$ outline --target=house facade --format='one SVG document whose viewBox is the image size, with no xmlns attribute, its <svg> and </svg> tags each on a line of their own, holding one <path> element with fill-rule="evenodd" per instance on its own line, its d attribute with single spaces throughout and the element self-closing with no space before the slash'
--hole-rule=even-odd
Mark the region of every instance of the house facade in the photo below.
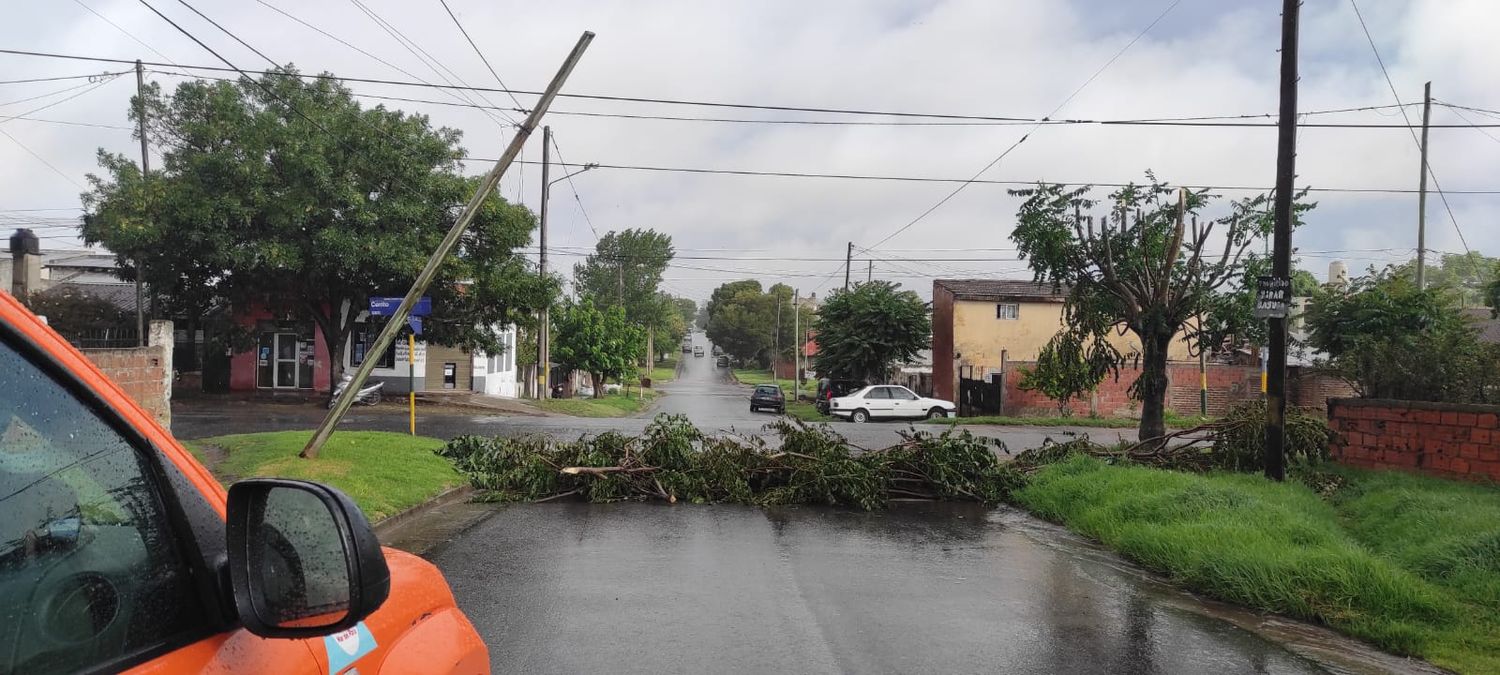
<svg viewBox="0 0 1500 675">
<path fill-rule="evenodd" d="M 348 371 L 358 367 L 367 359 L 376 359 L 370 378 L 385 383 L 386 393 L 465 391 L 503 397 L 515 397 L 519 394 L 515 358 L 516 328 L 510 325 L 494 328 L 505 350 L 497 355 L 429 344 L 417 338 L 414 351 L 409 340 L 398 339 L 379 355 L 370 352 L 381 325 L 370 321 L 367 313 L 359 314 L 343 355 L 343 368 Z M 311 319 L 290 315 L 279 315 L 260 305 L 238 313 L 237 321 L 255 336 L 254 348 L 231 355 L 229 389 L 236 391 L 326 393 L 332 390 L 331 350 Z"/>
<path fill-rule="evenodd" d="M 956 401 L 958 381 L 964 379 L 991 382 L 1013 362 L 1034 362 L 1044 346 L 1064 325 L 1063 305 L 1068 291 L 1028 280 L 968 280 L 940 279 L 933 282 L 932 392 L 936 398 Z M 1111 333 L 1108 339 L 1124 354 L 1140 353 L 1141 348 L 1134 334 Z M 1173 340 L 1168 353 L 1169 360 L 1189 360 L 1194 358 L 1185 339 Z"/>
</svg>

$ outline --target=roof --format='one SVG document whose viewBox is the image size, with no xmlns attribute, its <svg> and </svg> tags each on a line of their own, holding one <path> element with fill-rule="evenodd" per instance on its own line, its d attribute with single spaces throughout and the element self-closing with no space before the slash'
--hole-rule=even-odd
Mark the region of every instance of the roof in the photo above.
<svg viewBox="0 0 1500 675">
<path fill-rule="evenodd" d="M 1040 302 L 1063 302 L 1067 294 L 1067 288 L 1056 289 L 1048 284 L 1040 284 L 1030 280 L 967 279 L 963 280 L 939 279 L 934 281 L 934 290 L 942 288 L 950 292 L 958 300 Z"/>
<path fill-rule="evenodd" d="M 136 291 L 133 283 L 91 284 L 65 282 L 54 284 L 43 292 L 49 294 L 76 293 L 105 300 L 120 309 L 133 312 L 136 308 Z"/>
</svg>

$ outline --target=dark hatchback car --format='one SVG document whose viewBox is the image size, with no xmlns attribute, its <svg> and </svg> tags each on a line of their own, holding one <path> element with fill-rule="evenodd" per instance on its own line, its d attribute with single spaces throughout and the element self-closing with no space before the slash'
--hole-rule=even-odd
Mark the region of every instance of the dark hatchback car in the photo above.
<svg viewBox="0 0 1500 675">
<path fill-rule="evenodd" d="M 780 388 L 775 385 L 757 385 L 750 399 L 750 412 L 757 412 L 763 409 L 769 409 L 779 414 L 785 414 L 785 398 Z"/>
<path fill-rule="evenodd" d="M 845 396 L 866 386 L 862 381 L 848 379 L 837 379 L 823 378 L 818 381 L 818 387 L 815 399 L 815 407 L 819 413 L 826 415 L 829 413 L 829 403 L 831 399 Z"/>
</svg>

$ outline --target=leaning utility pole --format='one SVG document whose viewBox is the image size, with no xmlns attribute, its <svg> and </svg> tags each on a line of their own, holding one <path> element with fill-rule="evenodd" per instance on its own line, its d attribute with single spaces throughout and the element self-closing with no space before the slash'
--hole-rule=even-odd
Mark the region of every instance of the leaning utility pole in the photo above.
<svg viewBox="0 0 1500 675">
<path fill-rule="evenodd" d="M 1417 240 L 1416 281 L 1419 290 L 1425 288 L 1425 220 L 1428 168 L 1428 143 L 1431 100 L 1431 81 L 1424 84 L 1424 100 L 1420 149 L 1419 206 Z"/>
<path fill-rule="evenodd" d="M 550 183 L 549 179 L 551 134 L 549 126 L 543 126 L 542 183 L 539 225 L 539 275 L 545 281 L 547 273 L 547 237 L 548 205 L 550 193 Z M 550 315 L 550 306 L 545 305 L 540 312 L 537 351 L 537 366 L 538 400 L 544 400 L 550 397 L 549 347 Z"/>
<path fill-rule="evenodd" d="M 848 244 L 846 256 L 846 263 L 845 268 L 846 276 L 844 286 L 845 291 L 849 290 L 850 280 L 850 272 L 852 264 L 852 253 L 853 245 L 851 240 Z"/>
<path fill-rule="evenodd" d="M 1277 167 L 1274 202 L 1273 275 L 1277 281 L 1290 278 L 1291 239 L 1293 222 L 1293 195 L 1295 172 L 1298 77 L 1298 20 L 1301 0 L 1283 0 L 1280 87 L 1280 104 L 1278 130 Z M 1266 477 L 1278 481 L 1284 480 L 1285 442 L 1285 386 L 1288 336 L 1288 319 L 1283 315 L 1269 319 L 1269 353 L 1264 468 Z"/>
<path fill-rule="evenodd" d="M 138 133 L 140 137 L 142 174 L 143 181 L 149 180 L 149 154 L 148 149 L 146 104 L 144 96 L 144 70 L 142 61 L 136 60 L 136 69 L 138 109 Z M 148 339 L 145 314 L 145 297 L 143 276 L 144 266 L 138 253 L 135 262 L 135 284 L 134 284 L 138 333 L 138 345 L 148 346 Z"/>
<path fill-rule="evenodd" d="M 576 44 L 532 110 L 519 127 L 507 147 L 463 209 L 455 222 L 426 263 L 402 301 L 370 347 L 368 353 L 381 354 L 389 347 L 400 327 L 405 326 L 412 308 L 427 289 L 439 268 L 453 250 L 485 200 L 493 191 L 551 104 L 595 35 L 586 30 Z M 336 398 L 329 412 L 299 455 L 304 458 L 314 458 L 355 399 L 360 389 L 379 359 L 369 358 L 361 363 L 343 393 Z"/>
</svg>

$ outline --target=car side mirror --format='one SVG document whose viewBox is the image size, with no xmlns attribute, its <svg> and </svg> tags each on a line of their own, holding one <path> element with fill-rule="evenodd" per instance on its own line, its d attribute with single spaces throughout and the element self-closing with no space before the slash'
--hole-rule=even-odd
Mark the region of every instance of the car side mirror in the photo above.
<svg viewBox="0 0 1500 675">
<path fill-rule="evenodd" d="M 227 505 L 227 559 L 236 610 L 243 626 L 257 636 L 272 638 L 299 638 L 321 636 L 350 628 L 379 608 L 390 594 L 390 573 L 375 533 L 364 515 L 349 497 L 334 488 L 313 482 L 283 479 L 258 478 L 239 481 L 229 487 Z"/>
</svg>

